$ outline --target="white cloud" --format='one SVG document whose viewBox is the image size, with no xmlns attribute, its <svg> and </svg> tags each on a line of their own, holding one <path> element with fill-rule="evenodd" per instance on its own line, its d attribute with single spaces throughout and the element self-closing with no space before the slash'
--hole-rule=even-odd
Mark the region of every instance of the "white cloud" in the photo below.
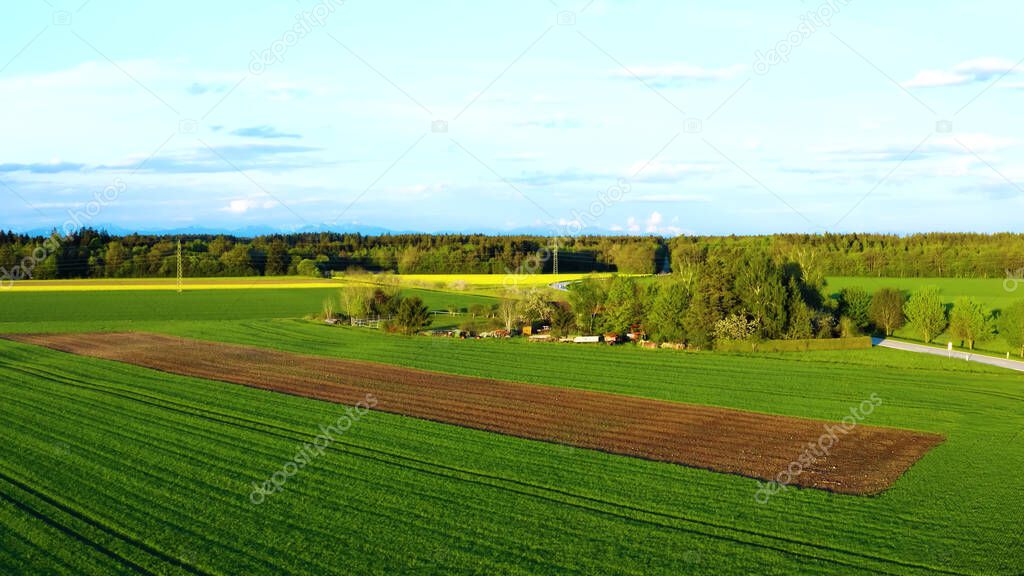
<svg viewBox="0 0 1024 576">
<path fill-rule="evenodd" d="M 660 194 L 640 194 L 638 195 L 630 194 L 627 198 L 629 202 L 662 203 L 678 203 L 701 202 L 710 202 L 711 198 L 707 195 L 693 194 L 662 193 Z"/>
<path fill-rule="evenodd" d="M 582 119 L 559 112 L 552 114 L 523 121 L 516 122 L 516 126 L 523 127 L 534 127 L 554 129 L 575 128 L 579 128 L 583 126 Z"/>
<path fill-rule="evenodd" d="M 624 232 L 630 234 L 652 234 L 673 236 L 681 234 L 684 231 L 673 223 L 678 223 L 678 217 L 672 219 L 673 224 L 665 224 L 665 217 L 658 211 L 652 211 L 642 222 L 635 216 L 628 217 L 625 225 L 611 225 L 610 230 L 614 232 Z"/>
<path fill-rule="evenodd" d="M 674 181 L 689 176 L 719 172 L 719 166 L 707 163 L 663 162 L 636 161 L 628 169 L 627 174 L 638 174 L 631 180 L 642 181 Z"/>
<path fill-rule="evenodd" d="M 937 140 L 937 145 L 946 147 L 951 150 L 963 150 L 961 143 L 971 149 L 977 151 L 992 151 L 1005 149 L 1015 146 L 1019 144 L 1019 140 L 1012 138 L 995 136 L 982 133 L 967 133 L 958 135 L 941 138 Z"/>
<path fill-rule="evenodd" d="M 997 58 L 980 58 L 963 62 L 955 66 L 950 70 L 924 70 L 917 73 L 915 77 L 903 84 L 906 88 L 920 88 L 954 86 L 959 86 L 979 82 L 984 82 L 1016 71 L 1016 63 L 1008 60 Z"/>
<path fill-rule="evenodd" d="M 684 63 L 659 66 L 644 66 L 632 67 L 627 70 L 619 69 L 613 71 L 611 76 L 619 78 L 631 78 L 638 77 L 646 81 L 650 81 L 656 85 L 671 85 L 691 81 L 710 81 L 731 79 L 745 71 L 747 67 L 741 64 L 720 68 L 705 68 L 700 66 Z"/>
<path fill-rule="evenodd" d="M 819 149 L 814 151 L 824 153 L 839 159 L 854 161 L 901 161 L 905 159 L 918 159 L 930 157 L 945 157 L 970 154 L 964 147 L 976 152 L 991 152 L 1008 149 L 1019 145 L 1020 141 L 1014 138 L 996 136 L 983 133 L 952 133 L 954 134 L 933 137 L 923 144 L 919 141 L 905 140 L 857 146 L 842 146 Z"/>
<path fill-rule="evenodd" d="M 654 211 L 656 212 L 652 212 L 646 222 L 645 231 L 653 233 L 657 231 L 663 220 L 663 216 L 658 212 Z"/>
<path fill-rule="evenodd" d="M 536 152 L 518 152 L 516 153 L 508 153 L 497 157 L 498 160 L 503 161 L 512 161 L 516 162 L 537 160 L 542 158 L 542 155 Z"/>
<path fill-rule="evenodd" d="M 275 207 L 279 204 L 276 200 L 264 198 L 249 198 L 245 199 L 239 199 L 231 200 L 228 205 L 222 210 L 235 214 L 245 214 L 251 210 L 260 209 L 271 209 Z"/>
</svg>

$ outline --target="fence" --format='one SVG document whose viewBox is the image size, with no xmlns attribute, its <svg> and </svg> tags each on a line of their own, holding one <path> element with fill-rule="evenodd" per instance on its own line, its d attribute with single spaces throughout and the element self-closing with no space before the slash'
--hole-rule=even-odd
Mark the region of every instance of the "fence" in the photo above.
<svg viewBox="0 0 1024 576">
<path fill-rule="evenodd" d="M 380 328 L 382 323 L 387 322 L 393 319 L 393 316 L 381 316 L 376 316 L 361 318 L 351 318 L 350 321 L 351 325 L 357 327 L 364 327 L 376 329 Z"/>
</svg>

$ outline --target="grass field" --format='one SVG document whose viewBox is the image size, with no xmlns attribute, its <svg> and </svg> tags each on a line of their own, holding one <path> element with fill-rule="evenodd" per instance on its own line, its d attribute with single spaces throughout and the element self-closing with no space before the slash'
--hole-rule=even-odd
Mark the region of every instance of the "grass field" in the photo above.
<svg viewBox="0 0 1024 576">
<path fill-rule="evenodd" d="M 3 287 L 3 291 L 20 292 L 106 291 L 127 290 L 131 291 L 148 290 L 177 290 L 178 284 L 176 278 L 134 278 L 116 279 L 102 278 L 97 279 L 47 280 L 19 280 Z M 190 291 L 195 290 L 285 288 L 324 288 L 339 285 L 336 281 L 330 279 L 293 276 L 253 276 L 251 277 L 238 277 L 184 278 L 182 285 L 184 290 Z"/>
<path fill-rule="evenodd" d="M 999 310 L 1015 302 L 1024 300 L 1024 281 L 1015 290 L 1007 290 L 1003 279 L 943 278 L 891 278 L 869 277 L 829 277 L 827 281 L 828 293 L 837 293 L 844 287 L 858 286 L 872 292 L 884 287 L 895 287 L 909 294 L 922 286 L 936 286 L 950 305 L 958 296 L 970 296 L 992 309 Z M 1009 287 L 1014 289 L 1014 284 L 1010 283 Z"/>
<path fill-rule="evenodd" d="M 1024 300 L 1024 281 L 1019 285 L 999 279 L 927 278 L 883 278 L 861 277 L 833 277 L 828 279 L 828 293 L 838 293 L 842 288 L 858 286 L 872 293 L 883 287 L 898 288 L 909 295 L 922 286 L 936 286 L 940 291 L 946 304 L 951 306 L 956 298 L 963 296 L 972 297 L 992 310 L 998 311 L 1013 303 Z M 1011 349 L 1003 339 L 998 336 L 975 346 L 979 351 L 1002 355 L 1008 352 L 1019 353 L 1019 349 Z M 922 337 L 905 327 L 894 332 L 897 338 L 919 342 Z M 946 342 L 955 340 L 947 331 L 935 338 L 933 343 L 944 346 Z"/>
<path fill-rule="evenodd" d="M 318 313 L 327 298 L 336 298 L 342 287 L 293 289 L 275 286 L 254 290 L 189 290 L 180 294 L 165 290 L 99 290 L 50 292 L 46 291 L 22 291 L 0 292 L 0 326 L 6 323 L 45 323 L 56 331 L 97 322 L 133 324 L 145 320 L 230 320 L 268 318 L 295 318 Z M 449 304 L 461 309 L 476 303 L 489 303 L 494 301 L 486 296 L 415 289 L 403 289 L 403 295 L 420 297 L 433 310 L 446 310 Z M 446 326 L 458 321 L 458 316 L 434 316 L 435 326 Z"/>
<path fill-rule="evenodd" d="M 569 282 L 591 277 L 611 277 L 612 273 L 568 273 L 559 275 L 545 274 L 393 274 L 388 276 L 407 286 L 446 289 L 454 287 L 477 288 L 522 287 L 546 286 L 556 282 Z M 333 278 L 314 278 L 298 276 L 260 276 L 184 278 L 182 283 L 186 289 L 211 289 L 281 287 L 295 288 L 325 286 L 332 286 L 349 281 L 365 282 L 374 278 L 373 274 L 362 273 L 353 275 L 339 273 Z M 177 289 L 177 278 L 94 278 L 89 279 L 41 280 L 18 280 L 2 288 L 16 291 L 112 290 L 123 289 Z"/>
<path fill-rule="evenodd" d="M 402 286 L 495 297 L 502 296 L 511 290 L 544 289 L 554 283 L 577 281 L 586 278 L 603 278 L 612 277 L 612 273 L 573 273 L 556 275 L 548 274 L 409 274 L 393 276 Z M 364 275 L 348 276 L 342 275 L 336 279 L 343 281 L 364 281 L 369 277 Z M 562 299 L 565 293 L 548 288 L 548 293 L 552 299 Z"/>
<path fill-rule="evenodd" d="M 484 287 L 521 286 L 542 286 L 557 282 L 575 281 L 589 277 L 607 277 L 613 275 L 609 273 L 573 273 L 556 275 L 548 274 L 412 274 L 394 275 L 404 284 L 440 287 L 448 287 L 454 284 L 461 283 L 469 287 L 479 288 Z"/>
<path fill-rule="evenodd" d="M 117 313 L 118 301 L 91 301 L 92 293 L 76 293 L 51 310 L 16 300 L 31 294 L 0 294 L 0 333 L 135 329 L 319 355 L 369 360 L 447 372 L 836 421 L 874 393 L 884 400 L 865 423 L 945 434 L 946 439 L 878 497 L 845 496 L 813 490 L 787 490 L 761 505 L 754 500 L 758 483 L 746 478 L 526 440 L 373 411 L 259 507 L 248 500 L 254 483 L 267 479 L 341 412 L 335 405 L 0 341 L 0 393 L 5 400 L 0 438 L 0 572 L 187 573 L 706 574 L 723 573 L 824 574 L 1014 574 L 1024 565 L 1024 503 L 1018 496 L 1024 488 L 1024 394 L 1020 375 L 994 368 L 888 350 L 734 355 L 634 349 L 403 337 L 265 315 L 264 291 L 242 291 L 238 305 L 206 300 L 187 320 L 165 318 L 158 292 L 138 292 L 139 308 L 130 315 Z M 75 311 L 100 305 L 107 311 L 83 322 Z"/>
</svg>

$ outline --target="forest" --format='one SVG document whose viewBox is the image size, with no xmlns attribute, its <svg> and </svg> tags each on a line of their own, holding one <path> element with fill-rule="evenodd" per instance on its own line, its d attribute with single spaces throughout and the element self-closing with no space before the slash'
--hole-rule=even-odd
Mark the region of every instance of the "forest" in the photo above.
<svg viewBox="0 0 1024 576">
<path fill-rule="evenodd" d="M 636 274 L 673 272 L 687 278 L 706 264 L 718 260 L 745 260 L 755 254 L 765 254 L 776 263 L 796 263 L 812 283 L 825 276 L 932 277 L 1003 277 L 1024 272 L 1024 235 L 940 233 L 910 235 L 844 234 L 706 237 L 606 236 L 569 237 L 405 234 L 372 236 L 340 233 L 314 233 L 243 238 L 228 235 L 172 236 L 131 234 L 120 237 L 86 227 L 67 236 L 41 237 L 0 231 L 0 272 L 5 280 L 79 278 L 173 277 L 177 272 L 177 243 L 181 241 L 183 270 L 185 277 L 305 275 L 320 276 L 351 269 L 403 273 L 551 273 L 553 265 L 552 249 L 557 243 L 559 272 L 611 271 Z"/>
</svg>

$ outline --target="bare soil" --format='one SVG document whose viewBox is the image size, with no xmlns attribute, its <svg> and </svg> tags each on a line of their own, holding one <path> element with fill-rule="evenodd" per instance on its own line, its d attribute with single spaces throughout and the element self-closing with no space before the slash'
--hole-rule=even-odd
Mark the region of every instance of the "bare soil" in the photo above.
<svg viewBox="0 0 1024 576">
<path fill-rule="evenodd" d="M 369 362 L 315 356 L 144 333 L 99 333 L 95 334 L 9 335 L 4 338 L 67 352 L 133 364 L 171 373 L 222 381 L 354 406 L 371 393 L 377 398 L 376 410 L 515 436 L 746 476 L 767 481 L 778 480 L 782 471 L 800 469 L 788 484 L 849 494 L 868 495 L 883 492 L 930 449 L 944 441 L 942 435 L 858 424 L 846 432 L 840 423 L 657 400 L 580 390 L 454 375 Z M 792 464 L 806 454 L 818 454 L 798 466 Z M 809 451 L 808 446 L 829 446 L 827 453 L 818 448 Z"/>
</svg>

